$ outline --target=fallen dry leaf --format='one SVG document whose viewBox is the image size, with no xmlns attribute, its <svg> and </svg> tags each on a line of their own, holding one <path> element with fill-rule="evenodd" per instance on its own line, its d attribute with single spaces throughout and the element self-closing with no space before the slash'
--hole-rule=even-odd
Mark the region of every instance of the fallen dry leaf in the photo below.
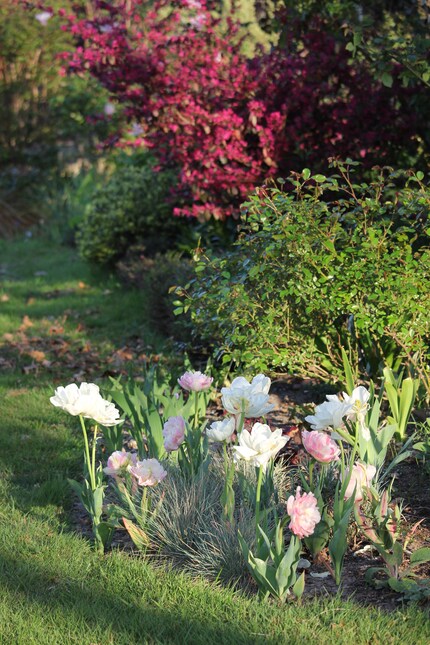
<svg viewBox="0 0 430 645">
<path fill-rule="evenodd" d="M 46 356 L 44 352 L 42 351 L 36 350 L 32 350 L 26 353 L 37 362 L 42 362 L 45 360 Z"/>
<path fill-rule="evenodd" d="M 64 327 L 62 326 L 58 326 L 54 325 L 49 328 L 49 334 L 52 335 L 56 334 L 60 334 L 64 333 Z"/>
<path fill-rule="evenodd" d="M 32 305 L 36 302 L 36 298 L 34 297 L 29 297 L 26 302 L 26 304 L 31 306 Z"/>
<path fill-rule="evenodd" d="M 8 295 L 6 294 L 2 294 L 0 297 L 0 302 L 8 302 L 10 299 Z"/>
<path fill-rule="evenodd" d="M 33 326 L 34 325 L 28 315 L 25 315 L 23 318 L 22 323 L 19 328 L 19 331 L 23 331 Z"/>
</svg>

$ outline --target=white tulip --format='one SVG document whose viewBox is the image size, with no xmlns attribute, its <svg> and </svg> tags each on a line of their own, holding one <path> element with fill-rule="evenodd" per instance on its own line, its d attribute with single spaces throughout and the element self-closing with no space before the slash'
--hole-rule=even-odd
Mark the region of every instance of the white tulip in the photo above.
<svg viewBox="0 0 430 645">
<path fill-rule="evenodd" d="M 348 415 L 349 418 L 358 420 L 362 423 L 364 423 L 365 416 L 369 407 L 370 392 L 363 386 L 359 386 L 353 390 L 352 394 L 349 396 L 345 393 L 343 393 L 343 401 L 349 406 Z"/>
<path fill-rule="evenodd" d="M 75 384 L 71 384 L 64 387 L 58 387 L 55 391 L 55 395 L 49 399 L 55 407 L 59 407 L 73 416 L 80 416 L 94 420 L 95 422 L 105 426 L 111 426 L 116 425 L 122 421 L 119 417 L 120 413 L 113 403 L 106 400 L 101 396 L 99 388 L 96 384 L 90 383 L 82 383 L 79 387 Z"/>
<path fill-rule="evenodd" d="M 289 438 L 282 435 L 282 429 L 277 429 L 273 432 L 267 424 L 255 423 L 250 432 L 245 429 L 240 433 L 237 446 L 233 446 L 234 454 L 234 461 L 237 462 L 242 459 L 249 462 L 256 467 L 263 466 L 264 470 L 268 463 L 288 442 Z"/>
<path fill-rule="evenodd" d="M 327 401 L 316 407 L 315 414 L 304 418 L 311 426 L 313 430 L 336 429 L 344 427 L 344 418 L 353 421 L 358 420 L 363 437 L 366 441 L 370 441 L 370 432 L 365 423 L 366 414 L 369 407 L 368 401 L 370 397 L 369 391 L 363 386 L 359 386 L 349 395 L 343 391 L 342 396 L 332 395 L 327 395 Z M 339 439 L 341 437 L 333 435 L 333 438 Z"/>
<path fill-rule="evenodd" d="M 335 395 L 327 395 L 327 401 L 317 406 L 316 406 L 314 415 L 305 416 L 305 420 L 310 424 L 312 429 L 319 431 L 330 428 L 334 429 L 341 428 L 344 426 L 343 418 L 348 414 L 349 406 L 342 401 Z"/>
<path fill-rule="evenodd" d="M 206 430 L 206 434 L 210 442 L 216 442 L 231 441 L 231 437 L 235 430 L 235 417 L 227 417 L 221 421 L 216 422 L 212 423 L 208 429 Z"/>
<path fill-rule="evenodd" d="M 251 384 L 245 377 L 238 377 L 233 380 L 230 387 L 221 389 L 223 407 L 231 414 L 238 415 L 244 413 L 244 418 L 253 418 L 262 416 L 274 409 L 275 405 L 268 403 L 271 380 L 262 374 L 259 374 L 253 378 Z"/>
</svg>

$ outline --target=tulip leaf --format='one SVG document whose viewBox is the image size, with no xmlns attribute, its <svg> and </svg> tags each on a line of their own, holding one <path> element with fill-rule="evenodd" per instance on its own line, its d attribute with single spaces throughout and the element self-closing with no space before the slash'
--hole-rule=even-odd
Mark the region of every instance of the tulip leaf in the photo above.
<svg viewBox="0 0 430 645">
<path fill-rule="evenodd" d="M 275 575 L 276 579 L 279 589 L 287 589 L 291 586 L 294 576 L 295 571 L 292 566 L 291 559 L 288 551 L 287 551 L 278 566 Z"/>
<path fill-rule="evenodd" d="M 302 573 L 297 579 L 295 583 L 292 588 L 293 593 L 299 600 L 302 596 L 304 591 L 305 585 L 305 577 L 304 570 Z"/>
<path fill-rule="evenodd" d="M 240 531 L 238 531 L 238 538 L 242 553 L 246 562 L 249 563 L 249 556 L 250 552 L 249 548 Z"/>
<path fill-rule="evenodd" d="M 144 531 L 130 520 L 124 517 L 122 519 L 124 525 L 131 539 L 138 550 L 145 552 L 149 544 L 149 539 L 145 531 Z"/>
<path fill-rule="evenodd" d="M 104 498 L 104 486 L 96 488 L 92 493 L 94 513 L 96 517 L 100 517 L 102 513 L 103 502 Z"/>
<path fill-rule="evenodd" d="M 113 533 L 115 527 L 107 522 L 101 522 L 94 528 L 104 547 L 109 545 L 112 538 Z"/>
<path fill-rule="evenodd" d="M 304 540 L 306 546 L 314 558 L 325 547 L 329 539 L 331 527 L 333 526 L 333 520 L 325 511 L 323 517 L 316 526 L 312 536 Z"/>
<path fill-rule="evenodd" d="M 355 385 L 355 381 L 350 362 L 346 353 L 345 348 L 341 347 L 342 358 L 343 364 L 346 383 L 346 390 L 348 395 L 350 396 L 354 389 Z"/>
</svg>

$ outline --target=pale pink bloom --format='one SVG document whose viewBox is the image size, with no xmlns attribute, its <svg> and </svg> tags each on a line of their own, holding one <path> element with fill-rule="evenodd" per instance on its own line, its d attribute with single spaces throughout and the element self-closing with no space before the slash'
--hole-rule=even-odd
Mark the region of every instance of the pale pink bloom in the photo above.
<svg viewBox="0 0 430 645">
<path fill-rule="evenodd" d="M 107 462 L 107 466 L 103 469 L 106 474 L 112 476 L 119 476 L 123 475 L 127 472 L 130 472 L 131 467 L 136 464 L 137 460 L 137 456 L 136 454 L 123 451 L 114 451 L 110 456 Z"/>
<path fill-rule="evenodd" d="M 82 382 L 79 387 L 75 384 L 70 384 L 65 387 L 60 386 L 55 391 L 54 396 L 49 399 L 54 406 L 59 407 L 73 416 L 80 416 L 94 420 L 96 422 L 105 426 L 111 426 L 116 425 L 121 422 L 120 413 L 113 403 L 103 399 L 100 393 L 99 388 L 96 384 Z"/>
<path fill-rule="evenodd" d="M 372 480 L 376 473 L 376 468 L 372 465 L 367 465 L 358 461 L 353 466 L 350 480 L 345 492 L 344 497 L 346 499 L 350 498 L 354 493 L 355 488 L 355 501 L 357 502 L 363 500 L 363 488 L 369 488 Z M 349 473 L 349 469 L 345 469 L 345 479 Z"/>
<path fill-rule="evenodd" d="M 162 433 L 164 440 L 164 447 L 167 452 L 176 451 L 183 442 L 185 438 L 185 422 L 184 418 L 180 416 L 170 417 L 164 425 Z"/>
<path fill-rule="evenodd" d="M 235 430 L 235 417 L 227 417 L 220 421 L 212 423 L 206 431 L 206 435 L 210 442 L 221 442 L 223 441 L 230 442 L 233 434 Z"/>
<path fill-rule="evenodd" d="M 240 434 L 237 446 L 233 446 L 234 456 L 234 461 L 244 460 L 249 462 L 256 467 L 262 466 L 266 469 L 268 462 L 288 443 L 289 437 L 282 436 L 282 429 L 277 429 L 273 432 L 267 424 L 255 423 L 250 432 L 244 428 Z"/>
<path fill-rule="evenodd" d="M 161 482 L 166 477 L 167 473 L 161 464 L 155 459 L 145 459 L 147 460 L 138 461 L 134 467 L 133 465 L 130 469 L 131 474 L 137 479 L 138 485 L 143 486 L 153 486 Z"/>
<path fill-rule="evenodd" d="M 107 116 L 111 116 L 116 112 L 116 108 L 115 105 L 110 102 L 107 102 L 104 106 L 103 110 L 105 115 Z"/>
<path fill-rule="evenodd" d="M 212 385 L 213 378 L 208 376 L 198 371 L 195 372 L 185 372 L 178 380 L 179 385 L 185 390 L 199 392 L 197 391 L 207 390 Z"/>
<path fill-rule="evenodd" d="M 226 411 L 234 415 L 239 415 L 244 412 L 244 418 L 254 418 L 262 416 L 274 409 L 274 405 L 269 403 L 269 391 L 271 382 L 270 379 L 262 374 L 258 374 L 253 378 L 251 383 L 244 377 L 236 377 L 228 388 L 221 388 L 222 400 L 222 404 Z"/>
<path fill-rule="evenodd" d="M 338 460 L 340 452 L 339 448 L 335 441 L 327 434 L 323 432 L 313 431 L 309 432 L 305 430 L 302 433 L 302 441 L 305 448 L 310 455 L 316 460 L 321 463 L 329 463 L 333 461 Z"/>
<path fill-rule="evenodd" d="M 287 512 L 291 520 L 289 526 L 290 530 L 299 538 L 304 538 L 312 535 L 316 526 L 321 521 L 321 515 L 318 506 L 316 496 L 312 493 L 307 493 L 301 494 L 301 488 L 297 486 L 296 496 L 291 495 L 287 501 Z"/>
<path fill-rule="evenodd" d="M 35 15 L 35 19 L 43 26 L 47 26 L 48 21 L 52 18 L 52 13 L 50 12 L 45 11 L 43 12 L 38 13 Z"/>
</svg>

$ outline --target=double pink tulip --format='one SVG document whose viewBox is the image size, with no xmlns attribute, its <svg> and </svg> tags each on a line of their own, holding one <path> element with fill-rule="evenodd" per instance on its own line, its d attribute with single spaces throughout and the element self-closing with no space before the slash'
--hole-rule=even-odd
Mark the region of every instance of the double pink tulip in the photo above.
<svg viewBox="0 0 430 645">
<path fill-rule="evenodd" d="M 185 438 L 185 422 L 184 418 L 180 416 L 170 417 L 164 425 L 162 433 L 164 440 L 164 447 L 167 452 L 176 451 L 183 442 Z"/>
<path fill-rule="evenodd" d="M 191 391 L 198 392 L 203 390 L 207 390 L 212 384 L 213 378 L 208 376 L 198 371 L 194 372 L 185 372 L 178 380 L 179 385 L 186 391 Z"/>
<path fill-rule="evenodd" d="M 336 443 L 327 433 L 316 431 L 311 431 L 311 432 L 304 430 L 302 433 L 302 439 L 303 445 L 307 452 L 317 461 L 324 464 L 330 463 L 333 461 L 338 460 L 340 453 L 340 449 Z"/>
<path fill-rule="evenodd" d="M 307 493 L 301 494 L 301 488 L 297 487 L 295 498 L 292 494 L 287 501 L 287 512 L 291 519 L 289 527 L 293 534 L 300 538 L 308 537 L 312 535 L 316 526 L 321 521 L 321 515 L 318 507 L 317 500 L 313 493 Z"/>
</svg>

